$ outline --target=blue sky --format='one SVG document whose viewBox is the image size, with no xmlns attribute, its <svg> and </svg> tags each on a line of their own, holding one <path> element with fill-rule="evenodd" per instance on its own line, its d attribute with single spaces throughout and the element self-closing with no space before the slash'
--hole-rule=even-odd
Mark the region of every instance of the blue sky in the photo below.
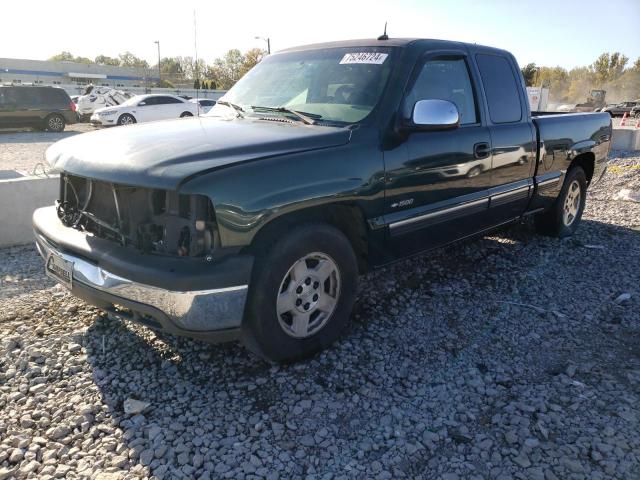
<svg viewBox="0 0 640 480">
<path fill-rule="evenodd" d="M 115 55 L 127 49 L 151 62 L 157 61 L 154 40 L 160 40 L 162 56 L 194 55 L 193 12 L 197 11 L 199 55 L 209 62 L 231 48 L 247 49 L 264 44 L 254 36 L 269 36 L 274 50 L 302 44 L 343 39 L 373 37 L 381 33 L 385 21 L 389 21 L 388 34 L 397 37 L 413 36 L 467 41 L 505 48 L 513 52 L 521 65 L 532 62 L 542 65 L 571 67 L 589 64 L 603 51 L 619 51 L 630 57 L 632 63 L 640 54 L 640 0 L 554 0 L 519 1 L 499 0 L 474 1 L 466 0 L 396 0 L 374 1 L 348 0 L 273 0 L 216 2 L 204 0 L 185 0 L 177 2 L 113 0 L 106 2 L 44 1 L 3 1 L 0 57 L 44 59 L 63 50 L 93 58 L 98 54 Z"/>
</svg>

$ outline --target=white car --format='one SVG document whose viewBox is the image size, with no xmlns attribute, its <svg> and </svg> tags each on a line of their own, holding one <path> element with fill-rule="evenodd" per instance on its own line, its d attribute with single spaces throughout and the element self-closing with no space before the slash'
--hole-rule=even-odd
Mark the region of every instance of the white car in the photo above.
<svg viewBox="0 0 640 480">
<path fill-rule="evenodd" d="M 198 115 L 198 105 L 177 96 L 166 94 L 147 94 L 133 97 L 120 105 L 102 108 L 95 111 L 90 119 L 91 123 L 95 125 L 111 126 L 114 125 L 124 125 L 168 119 L 187 117 Z"/>
<path fill-rule="evenodd" d="M 197 99 L 193 98 L 189 100 L 189 101 L 198 105 L 201 113 L 208 113 L 211 109 L 212 107 L 216 105 L 216 100 L 209 99 L 205 98 Z"/>
</svg>

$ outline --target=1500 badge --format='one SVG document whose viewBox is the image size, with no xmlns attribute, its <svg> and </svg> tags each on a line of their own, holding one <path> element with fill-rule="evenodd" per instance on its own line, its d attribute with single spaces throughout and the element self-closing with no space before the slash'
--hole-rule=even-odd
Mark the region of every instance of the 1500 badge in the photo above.
<svg viewBox="0 0 640 480">
<path fill-rule="evenodd" d="M 413 204 L 414 199 L 412 198 L 404 200 L 391 204 L 391 208 L 405 207 L 410 205 Z"/>
</svg>

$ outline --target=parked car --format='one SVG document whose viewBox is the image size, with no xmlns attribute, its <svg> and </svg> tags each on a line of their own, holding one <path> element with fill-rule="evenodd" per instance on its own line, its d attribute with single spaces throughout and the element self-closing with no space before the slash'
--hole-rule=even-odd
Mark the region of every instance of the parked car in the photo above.
<svg viewBox="0 0 640 480">
<path fill-rule="evenodd" d="M 28 127 L 48 130 L 54 132 L 62 132 L 67 124 L 72 124 L 77 122 L 76 106 L 68 95 L 63 89 L 54 87 L 28 86 L 0 86 L 0 128 L 11 128 Z"/>
<path fill-rule="evenodd" d="M 197 115 L 198 111 L 197 105 L 174 95 L 164 94 L 147 94 L 136 96 L 119 105 L 97 109 L 92 115 L 90 119 L 92 124 L 107 126 L 114 125 L 128 125 L 138 123 L 176 118 L 189 117 Z"/>
<path fill-rule="evenodd" d="M 332 344 L 349 321 L 361 272 L 533 215 L 539 232 L 560 237 L 572 235 L 581 220 L 588 186 L 599 179 L 605 169 L 612 131 L 610 115 L 603 113 L 531 115 L 520 69 L 509 52 L 474 44 L 418 39 L 382 39 L 336 42 L 290 49 L 266 57 L 219 100 L 206 117 L 90 133 L 57 142 L 45 154 L 51 166 L 61 171 L 61 187 L 57 205 L 36 210 L 33 219 L 36 241 L 49 275 L 87 301 L 118 316 L 176 334 L 214 341 L 241 339 L 254 353 L 273 361 L 289 361 L 308 356 Z M 483 167 L 471 176 L 463 164 Z"/>
<path fill-rule="evenodd" d="M 640 102 L 638 102 L 636 106 L 635 106 L 631 109 L 630 114 L 631 117 L 640 118 Z"/>
<path fill-rule="evenodd" d="M 634 107 L 638 106 L 640 103 L 640 101 L 626 101 L 628 102 L 623 102 L 612 106 L 608 106 L 602 109 L 603 112 L 608 112 L 612 117 L 619 116 L 623 116 L 625 113 L 629 115 Z"/>
<path fill-rule="evenodd" d="M 191 99 L 190 101 L 197 104 L 201 113 L 208 113 L 211 109 L 216 103 L 216 101 L 211 99 Z"/>
</svg>

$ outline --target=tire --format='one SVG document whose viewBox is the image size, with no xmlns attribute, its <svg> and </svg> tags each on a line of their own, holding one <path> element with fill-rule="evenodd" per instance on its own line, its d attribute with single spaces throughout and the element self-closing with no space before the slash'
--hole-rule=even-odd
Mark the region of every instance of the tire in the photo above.
<svg viewBox="0 0 640 480">
<path fill-rule="evenodd" d="M 467 173 L 467 178 L 471 178 L 475 177 L 479 175 L 483 172 L 483 170 L 481 166 L 474 166 L 474 167 L 470 169 Z"/>
<path fill-rule="evenodd" d="M 572 235 L 578 227 L 585 207 L 587 184 L 585 172 L 581 167 L 573 167 L 567 173 L 562 188 L 558 197 L 550 209 L 535 216 L 535 220 L 536 230 L 540 233 L 547 235 L 563 238 Z"/>
<path fill-rule="evenodd" d="M 51 114 L 46 117 L 44 125 L 46 130 L 50 132 L 54 132 L 58 133 L 64 131 L 66 123 L 64 117 L 58 114 Z"/>
<path fill-rule="evenodd" d="M 180 116 L 180 118 L 191 117 L 193 117 L 193 114 L 189 112 L 183 112 Z"/>
<path fill-rule="evenodd" d="M 331 345 L 339 336 L 348 323 L 356 296 L 358 277 L 357 260 L 351 244 L 344 234 L 332 226 L 314 223 L 297 227 L 257 256 L 242 329 L 242 341 L 247 348 L 267 361 L 283 363 L 306 358 Z"/>
<path fill-rule="evenodd" d="M 117 125 L 123 126 L 124 125 L 129 125 L 137 123 L 136 119 L 131 115 L 126 113 L 124 114 L 123 114 L 118 118 Z"/>
</svg>

